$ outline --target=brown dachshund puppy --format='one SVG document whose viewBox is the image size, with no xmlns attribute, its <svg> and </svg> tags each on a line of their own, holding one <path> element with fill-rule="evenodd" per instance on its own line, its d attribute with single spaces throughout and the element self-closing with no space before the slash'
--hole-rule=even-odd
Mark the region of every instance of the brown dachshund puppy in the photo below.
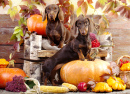
<svg viewBox="0 0 130 94">
<path fill-rule="evenodd" d="M 82 15 L 81 15 L 76 22 L 75 25 L 76 26 L 79 33 L 77 37 L 67 44 L 62 48 L 54 55 L 46 60 L 45 61 L 44 65 L 43 66 L 43 70 L 45 74 L 44 77 L 46 78 L 44 84 L 47 84 L 47 80 L 51 75 L 52 70 L 59 64 L 63 64 L 73 60 L 78 60 L 76 59 L 84 60 L 85 58 L 89 60 L 91 60 L 90 54 L 91 46 L 91 42 L 89 34 L 91 32 L 89 31 L 90 27 L 89 29 L 90 24 L 90 20 L 86 17 L 85 17 Z M 51 81 L 53 81 L 52 78 Z"/>
<path fill-rule="evenodd" d="M 89 32 L 90 34 L 90 22 L 89 18 L 85 17 L 82 14 L 75 23 L 75 27 L 77 27 L 77 31 L 79 32 L 77 37 L 71 41 L 58 51 L 57 53 L 45 60 L 45 63 L 43 60 L 43 64 L 42 68 L 44 73 L 44 83 L 46 86 L 48 78 L 52 83 L 54 86 L 54 81 L 53 83 L 54 77 L 52 77 L 52 75 L 54 76 L 55 71 L 58 69 L 64 64 L 70 61 L 75 60 L 79 60 L 77 59 L 84 60 L 86 57 L 86 59 L 91 60 L 90 54 L 91 46 L 91 42 Z M 59 68 L 54 68 L 57 67 L 59 65 L 60 64 Z M 31 61 L 30 59 L 29 61 Z M 35 61 L 36 63 L 36 60 Z"/>
<path fill-rule="evenodd" d="M 67 30 L 67 27 L 66 29 L 61 21 L 65 20 L 64 19 L 63 11 L 59 8 L 59 6 L 55 4 L 50 4 L 52 5 L 48 5 L 45 9 L 45 13 L 43 15 L 43 22 L 46 18 L 47 16 L 47 23 L 46 32 L 47 36 L 50 41 L 52 46 L 57 45 L 58 45 L 58 48 L 62 48 L 64 43 L 68 43 L 70 40 L 71 36 L 71 32 Z"/>
</svg>

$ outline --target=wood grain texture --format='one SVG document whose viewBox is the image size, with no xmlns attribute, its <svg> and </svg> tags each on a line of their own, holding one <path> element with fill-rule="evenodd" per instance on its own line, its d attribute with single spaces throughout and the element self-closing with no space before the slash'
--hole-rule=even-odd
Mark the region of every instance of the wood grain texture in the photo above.
<svg viewBox="0 0 130 94">
<path fill-rule="evenodd" d="M 12 21 L 9 15 L 7 14 L 0 14 L 0 28 L 13 28 L 18 25 L 18 21 L 16 20 Z"/>
<path fill-rule="evenodd" d="M 0 46 L 0 58 L 4 58 L 8 60 L 9 59 L 9 55 L 12 53 L 14 53 L 14 51 L 13 46 Z M 20 52 L 17 52 L 15 53 L 13 58 L 16 62 L 17 63 L 23 63 L 23 60 L 22 60 L 18 58 L 23 58 L 23 46 L 21 46 Z"/>
</svg>

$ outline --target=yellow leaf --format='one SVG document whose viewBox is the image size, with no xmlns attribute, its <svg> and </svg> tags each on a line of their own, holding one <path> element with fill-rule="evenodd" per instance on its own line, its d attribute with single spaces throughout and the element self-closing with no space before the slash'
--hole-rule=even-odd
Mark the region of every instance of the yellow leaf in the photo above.
<svg viewBox="0 0 130 94">
<path fill-rule="evenodd" d="M 95 9 L 92 4 L 88 4 L 90 8 Z"/>
<path fill-rule="evenodd" d="M 12 2 L 13 1 L 9 0 L 9 6 L 12 7 Z"/>
<path fill-rule="evenodd" d="M 98 0 L 99 3 L 104 6 L 108 1 L 106 0 Z"/>
<path fill-rule="evenodd" d="M 76 12 L 77 16 L 78 17 L 82 12 L 81 7 L 79 7 Z"/>
</svg>

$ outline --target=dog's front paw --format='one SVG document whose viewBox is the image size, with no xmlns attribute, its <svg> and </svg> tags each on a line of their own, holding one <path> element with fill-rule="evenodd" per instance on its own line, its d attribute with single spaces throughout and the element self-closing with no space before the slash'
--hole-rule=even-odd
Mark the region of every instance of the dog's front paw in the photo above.
<svg viewBox="0 0 130 94">
<path fill-rule="evenodd" d="M 55 46 L 56 44 L 53 43 L 55 42 L 51 42 L 51 46 Z"/>
<path fill-rule="evenodd" d="M 62 48 L 63 46 L 63 44 L 59 44 L 58 47 L 58 48 Z"/>
</svg>

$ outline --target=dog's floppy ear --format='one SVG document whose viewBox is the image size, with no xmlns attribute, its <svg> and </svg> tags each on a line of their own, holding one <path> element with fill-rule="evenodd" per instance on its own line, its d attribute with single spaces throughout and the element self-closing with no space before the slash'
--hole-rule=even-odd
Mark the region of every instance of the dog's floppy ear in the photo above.
<svg viewBox="0 0 130 94">
<path fill-rule="evenodd" d="M 60 21 L 64 21 L 64 16 L 63 12 L 59 6 L 59 10 L 58 17 Z"/>
<path fill-rule="evenodd" d="M 42 20 L 43 22 L 46 18 L 47 16 L 46 7 L 43 13 Z"/>
<path fill-rule="evenodd" d="M 89 32 L 93 32 L 94 30 L 94 23 L 90 18 L 86 18 L 89 20 Z"/>
</svg>

